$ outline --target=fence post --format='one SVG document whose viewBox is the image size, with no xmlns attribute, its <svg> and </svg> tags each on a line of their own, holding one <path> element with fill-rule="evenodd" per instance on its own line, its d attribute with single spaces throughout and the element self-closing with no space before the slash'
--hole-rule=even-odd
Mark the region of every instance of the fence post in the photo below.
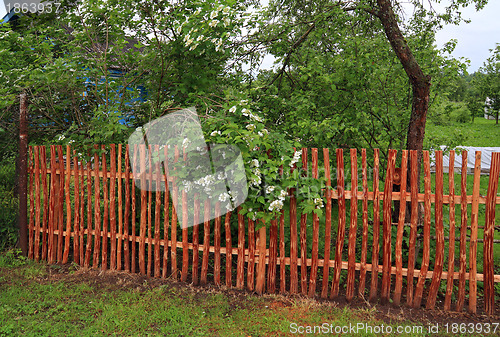
<svg viewBox="0 0 500 337">
<path fill-rule="evenodd" d="M 19 132 L 19 188 L 19 245 L 24 256 L 27 256 L 28 250 L 28 225 L 27 202 L 27 180 L 28 176 L 27 157 L 28 141 L 27 118 L 27 96 L 24 91 L 20 96 Z"/>
</svg>

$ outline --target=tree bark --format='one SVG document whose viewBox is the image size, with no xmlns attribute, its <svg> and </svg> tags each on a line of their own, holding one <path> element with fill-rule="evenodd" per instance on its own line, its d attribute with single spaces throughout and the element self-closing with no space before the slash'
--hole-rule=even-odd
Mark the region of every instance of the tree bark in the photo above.
<svg viewBox="0 0 500 337">
<path fill-rule="evenodd" d="M 376 13 L 382 24 L 388 40 L 401 63 L 411 83 L 413 96 L 411 114 L 407 134 L 407 150 L 418 150 L 418 163 L 410 163 L 409 168 L 416 164 L 420 173 L 423 146 L 423 142 L 425 134 L 425 127 L 429 102 L 431 81 L 431 77 L 424 74 L 407 43 L 398 25 L 397 19 L 392 7 L 390 0 L 377 0 L 378 9 Z M 410 174 L 407 175 L 409 180 Z"/>
</svg>

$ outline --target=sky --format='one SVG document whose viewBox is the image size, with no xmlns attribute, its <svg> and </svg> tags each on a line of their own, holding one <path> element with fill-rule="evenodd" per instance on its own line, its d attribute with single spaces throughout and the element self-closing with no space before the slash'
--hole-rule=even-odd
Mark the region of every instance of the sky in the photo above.
<svg viewBox="0 0 500 337">
<path fill-rule="evenodd" d="M 457 39 L 458 43 L 455 50 L 452 54 L 453 57 L 458 58 L 462 57 L 470 60 L 470 64 L 468 68 L 469 73 L 477 71 L 491 54 L 489 50 L 495 48 L 496 43 L 500 43 L 500 0 L 490 0 L 483 10 L 476 12 L 474 8 L 470 7 L 463 10 L 463 17 L 467 18 L 471 20 L 470 24 L 463 23 L 458 26 L 452 25 L 448 25 L 436 34 L 436 40 L 438 48 L 442 48 L 445 43 L 452 39 Z M 0 18 L 3 18 L 6 12 L 5 6 L 0 6 Z M 263 67 L 268 67 L 272 65 L 272 58 L 267 58 Z"/>
</svg>

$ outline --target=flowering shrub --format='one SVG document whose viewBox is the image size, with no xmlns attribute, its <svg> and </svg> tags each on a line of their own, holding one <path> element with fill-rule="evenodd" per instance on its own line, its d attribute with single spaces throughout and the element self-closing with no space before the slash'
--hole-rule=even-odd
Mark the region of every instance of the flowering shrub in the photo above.
<svg viewBox="0 0 500 337">
<path fill-rule="evenodd" d="M 266 122 L 248 99 L 233 99 L 227 101 L 223 108 L 218 111 L 214 111 L 205 119 L 203 127 L 207 143 L 236 145 L 240 149 L 245 166 L 246 177 L 248 182 L 248 195 L 241 212 L 253 219 L 263 219 L 267 223 L 281 213 L 287 203 L 288 189 L 296 188 L 297 204 L 299 212 L 320 214 L 324 205 L 324 194 L 321 190 L 325 185 L 324 175 L 319 174 L 320 179 L 314 179 L 309 176 L 305 176 L 301 163 L 302 151 L 294 151 L 294 147 L 300 148 L 300 144 L 291 142 L 282 135 L 274 132 L 266 127 Z M 292 172 L 291 168 L 299 167 Z"/>
</svg>

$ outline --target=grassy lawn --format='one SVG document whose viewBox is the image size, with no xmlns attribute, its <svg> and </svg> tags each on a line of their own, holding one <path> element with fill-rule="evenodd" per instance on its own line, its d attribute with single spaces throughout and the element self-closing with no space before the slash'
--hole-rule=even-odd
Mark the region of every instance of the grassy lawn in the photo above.
<svg viewBox="0 0 500 337">
<path fill-rule="evenodd" d="M 500 125 L 496 125 L 494 120 L 487 120 L 478 116 L 473 123 L 459 123 L 451 120 L 445 125 L 436 125 L 429 121 L 426 125 L 426 140 L 432 139 L 445 141 L 447 139 L 453 139 L 459 134 L 463 134 L 465 138 L 462 143 L 456 145 L 480 147 L 500 147 Z M 438 145 L 450 145 L 446 143 L 442 143 Z"/>
<path fill-rule="evenodd" d="M 274 295 L 255 296 L 246 292 L 212 287 L 193 287 L 189 285 L 117 272 L 78 269 L 76 265 L 52 266 L 12 257 L 12 252 L 0 256 L 0 336 L 71 336 L 104 335 L 129 336 L 159 335 L 178 336 L 281 336 L 302 335 L 315 326 L 320 326 L 324 329 L 347 329 L 360 323 L 360 331 L 344 331 L 344 335 L 373 336 L 377 329 L 385 329 L 383 336 L 394 336 L 398 335 L 419 336 L 428 335 L 429 326 L 441 325 L 440 332 L 445 333 L 443 324 L 466 322 L 495 322 L 495 318 L 488 321 L 478 316 L 456 314 L 447 316 L 442 313 L 402 307 L 371 305 L 358 299 L 349 306 L 333 301 L 321 301 L 296 297 L 286 297 Z M 402 333 L 397 332 L 398 326 Z"/>
</svg>

